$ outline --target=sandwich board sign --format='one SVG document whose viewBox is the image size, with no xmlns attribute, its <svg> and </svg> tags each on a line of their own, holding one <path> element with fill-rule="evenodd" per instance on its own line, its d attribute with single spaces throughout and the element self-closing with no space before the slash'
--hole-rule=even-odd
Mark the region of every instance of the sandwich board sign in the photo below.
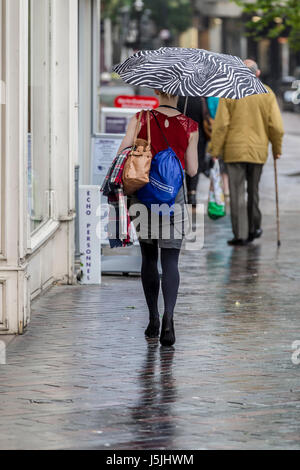
<svg viewBox="0 0 300 470">
<path fill-rule="evenodd" d="M 79 213 L 80 249 L 81 257 L 80 255 L 82 277 L 80 282 L 83 284 L 101 284 L 101 204 L 99 186 L 79 186 Z"/>
</svg>

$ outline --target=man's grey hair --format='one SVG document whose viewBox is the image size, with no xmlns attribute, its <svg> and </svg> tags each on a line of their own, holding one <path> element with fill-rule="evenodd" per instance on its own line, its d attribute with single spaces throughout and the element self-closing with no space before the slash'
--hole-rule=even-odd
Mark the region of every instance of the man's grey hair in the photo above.
<svg viewBox="0 0 300 470">
<path fill-rule="evenodd" d="M 247 67 L 252 71 L 252 73 L 256 75 L 256 74 L 259 69 L 258 65 L 254 60 L 250 59 L 246 59 L 244 62 Z"/>
</svg>

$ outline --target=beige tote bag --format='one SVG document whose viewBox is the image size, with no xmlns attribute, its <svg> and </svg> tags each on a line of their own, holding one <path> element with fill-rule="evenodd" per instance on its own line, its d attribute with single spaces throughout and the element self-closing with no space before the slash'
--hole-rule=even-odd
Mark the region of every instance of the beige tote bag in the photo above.
<svg viewBox="0 0 300 470">
<path fill-rule="evenodd" d="M 149 110 L 147 112 L 147 140 L 137 138 L 139 131 L 142 116 L 144 111 L 140 112 L 135 130 L 133 146 L 131 151 L 126 161 L 123 172 L 123 181 L 124 191 L 126 195 L 131 195 L 149 182 L 149 176 L 152 158 L 151 147 L 150 117 Z"/>
</svg>

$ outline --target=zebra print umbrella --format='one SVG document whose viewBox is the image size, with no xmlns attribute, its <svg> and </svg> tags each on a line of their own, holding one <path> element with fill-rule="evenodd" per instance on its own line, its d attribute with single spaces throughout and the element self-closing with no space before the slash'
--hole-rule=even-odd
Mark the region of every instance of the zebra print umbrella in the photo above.
<svg viewBox="0 0 300 470">
<path fill-rule="evenodd" d="M 114 71 L 126 82 L 132 85 L 147 87 L 160 90 L 164 92 L 179 96 L 210 96 L 237 99 L 243 98 L 254 94 L 269 93 L 262 83 L 244 63 L 239 57 L 211 52 L 201 49 L 163 47 L 157 50 L 145 50 L 137 52 L 122 63 L 114 67 Z"/>
</svg>

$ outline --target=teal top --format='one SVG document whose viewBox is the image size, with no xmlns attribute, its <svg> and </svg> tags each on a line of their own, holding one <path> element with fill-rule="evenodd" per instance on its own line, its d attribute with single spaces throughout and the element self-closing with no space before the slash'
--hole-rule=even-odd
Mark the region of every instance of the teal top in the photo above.
<svg viewBox="0 0 300 470">
<path fill-rule="evenodd" d="M 219 98 L 215 97 L 206 97 L 207 105 L 210 115 L 214 120 L 217 111 L 219 100 Z"/>
</svg>

